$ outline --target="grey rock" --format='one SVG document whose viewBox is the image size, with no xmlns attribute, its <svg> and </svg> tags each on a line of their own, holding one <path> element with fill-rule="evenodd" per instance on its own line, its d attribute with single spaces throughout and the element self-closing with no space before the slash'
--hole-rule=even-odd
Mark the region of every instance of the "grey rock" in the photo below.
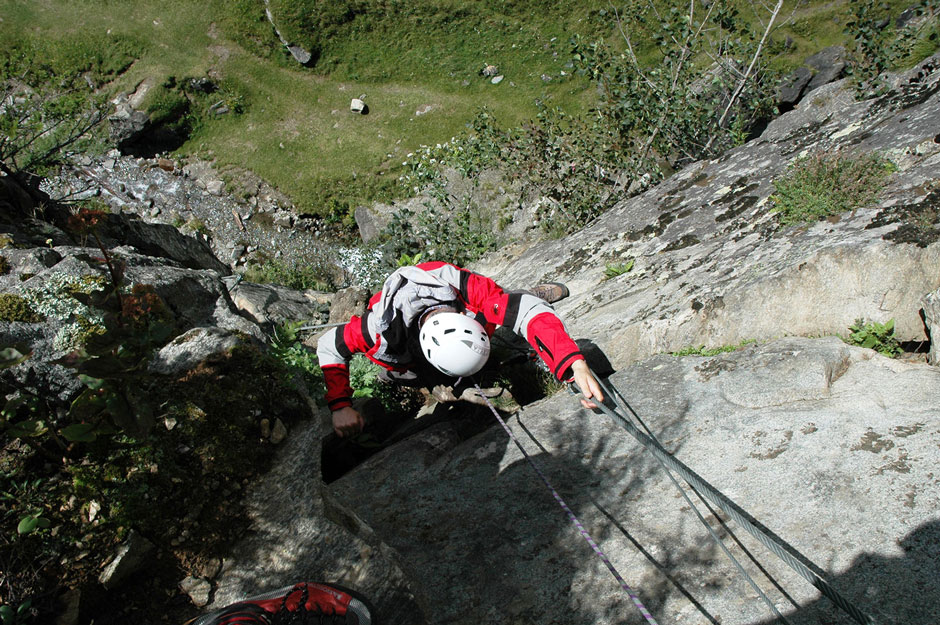
<svg viewBox="0 0 940 625">
<path fill-rule="evenodd" d="M 243 314 L 256 323 L 268 326 L 278 325 L 288 321 L 296 321 L 309 320 L 315 323 L 320 322 L 322 306 L 312 295 L 292 289 L 275 285 L 250 283 L 246 281 L 241 281 L 231 287 L 230 292 L 233 304 Z"/>
<path fill-rule="evenodd" d="M 356 589 L 370 598 L 383 622 L 422 625 L 428 622 L 410 587 L 407 575 L 397 563 L 397 557 L 381 540 L 360 523 L 350 506 L 353 502 L 341 500 L 326 503 L 321 495 L 320 466 L 320 423 L 322 415 L 297 428 L 278 449 L 276 465 L 270 473 L 251 485 L 247 494 L 247 512 L 253 523 L 251 534 L 233 547 L 218 579 L 212 608 L 223 606 L 256 592 L 261 588 L 276 588 L 308 579 L 323 579 Z"/>
<path fill-rule="evenodd" d="M 940 242 L 899 243 L 897 239 L 910 229 L 902 214 L 929 209 L 930 201 L 922 190 L 936 178 L 938 152 L 921 152 L 919 146 L 932 142 L 940 123 L 940 76 L 935 57 L 897 79 L 893 107 L 884 100 L 856 101 L 851 86 L 842 81 L 818 88 L 806 104 L 772 121 L 761 137 L 714 160 L 695 163 L 637 197 L 626 198 L 582 230 L 562 239 L 507 247 L 471 265 L 474 270 L 492 277 L 505 288 L 521 288 L 547 281 L 564 281 L 573 294 L 554 305 L 575 337 L 595 340 L 617 368 L 651 355 L 705 343 L 709 347 L 736 344 L 746 339 L 768 340 L 783 335 L 828 335 L 842 333 L 859 317 L 882 322 L 894 317 L 899 341 L 925 341 L 920 298 L 940 287 Z M 840 149 L 885 154 L 903 164 L 884 184 L 878 201 L 834 220 L 784 229 L 770 209 L 774 182 L 799 155 Z M 605 264 L 634 258 L 633 271 L 612 281 L 603 278 Z"/>
<path fill-rule="evenodd" d="M 381 212 L 378 207 L 372 208 L 364 206 L 357 206 L 354 212 L 354 216 L 361 238 L 364 243 L 368 243 L 376 239 L 383 231 L 390 221 L 391 217 L 387 212 Z"/>
<path fill-rule="evenodd" d="M 779 106 L 788 109 L 792 108 L 801 98 L 806 87 L 809 83 L 813 75 L 811 70 L 805 66 L 801 66 L 792 72 L 787 78 L 782 81 L 778 91 L 777 101 Z"/>
<path fill-rule="evenodd" d="M 368 290 L 358 287 L 348 287 L 336 292 L 332 299 L 330 306 L 329 323 L 336 323 L 348 321 L 354 315 L 362 315 L 366 308 L 367 303 L 371 295 Z"/>
<path fill-rule="evenodd" d="M 906 364 L 829 339 L 783 339 L 712 358 L 657 356 L 616 373 L 611 380 L 667 450 L 823 569 L 824 576 L 857 607 L 889 622 L 934 622 L 940 615 L 940 589 L 931 587 L 917 604 L 906 601 L 906 586 L 931 577 L 938 554 L 940 485 L 923 478 L 939 460 L 935 398 L 940 391 L 940 371 L 923 364 Z M 359 521 L 397 553 L 422 593 L 430 622 L 467 623 L 490 622 L 490 615 L 543 623 L 610 622 L 611 613 L 628 622 L 642 622 L 617 583 L 583 541 L 527 462 L 498 426 L 467 440 L 455 421 L 443 421 L 378 454 L 327 487 L 330 497 L 345 502 Z M 508 424 L 552 484 L 660 622 L 771 623 L 772 616 L 709 539 L 654 458 L 611 419 L 583 410 L 571 396 L 561 394 L 524 408 Z M 752 553 L 801 607 L 780 606 L 791 623 L 810 623 L 834 610 L 826 599 L 767 550 L 756 545 Z M 731 528 L 747 545 L 757 544 L 734 523 Z M 744 558 L 744 565 L 757 579 L 761 575 Z"/>
<path fill-rule="evenodd" d="M 118 108 L 116 112 L 108 117 L 110 138 L 112 142 L 120 146 L 130 145 L 136 141 L 149 129 L 150 123 L 149 115 L 142 111 L 134 111 L 126 105 Z"/>
<path fill-rule="evenodd" d="M 99 577 L 99 582 L 108 590 L 114 589 L 125 579 L 134 573 L 140 570 L 147 564 L 149 556 L 154 549 L 154 545 L 133 530 L 131 530 L 126 541 L 120 546 L 112 560 L 107 564 Z"/>
<path fill-rule="evenodd" d="M 223 181 L 219 180 L 213 180 L 206 183 L 206 189 L 210 194 L 218 196 L 222 194 L 224 190 L 225 186 Z"/>
<path fill-rule="evenodd" d="M 806 88 L 807 92 L 834 81 L 842 77 L 846 66 L 846 50 L 841 46 L 830 46 L 806 59 L 805 64 L 811 68 L 814 72 L 813 76 Z"/>
<path fill-rule="evenodd" d="M 291 54 L 300 64 L 305 65 L 309 64 L 313 57 L 312 53 L 300 46 L 296 45 L 287 45 L 286 47 Z"/>
<path fill-rule="evenodd" d="M 367 106 L 363 100 L 358 98 L 353 98 L 350 103 L 350 111 L 354 113 L 362 114 L 366 114 L 367 110 Z"/>
<path fill-rule="evenodd" d="M 279 210 L 274 213 L 273 220 L 274 225 L 283 228 L 289 228 L 293 226 L 295 219 L 293 215 L 289 211 Z"/>
<path fill-rule="evenodd" d="M 930 350 L 928 356 L 928 362 L 933 365 L 940 366 L 940 288 L 924 297 L 923 302 L 923 310 L 925 322 L 928 329 L 930 341 Z"/>
<path fill-rule="evenodd" d="M 210 595 L 212 588 L 211 583 L 205 579 L 188 576 L 179 583 L 180 588 L 185 594 L 189 596 L 193 604 L 198 607 L 203 607 L 208 604 Z"/>
<path fill-rule="evenodd" d="M 504 76 L 500 75 L 492 77 L 490 81 L 490 82 L 495 85 L 501 83 L 504 78 Z"/>
<path fill-rule="evenodd" d="M 200 327 L 189 330 L 178 337 L 156 352 L 148 368 L 153 372 L 166 375 L 178 375 L 191 370 L 203 362 L 220 360 L 230 354 L 232 349 L 244 343 L 243 339 L 233 332 L 211 327 Z"/>
</svg>

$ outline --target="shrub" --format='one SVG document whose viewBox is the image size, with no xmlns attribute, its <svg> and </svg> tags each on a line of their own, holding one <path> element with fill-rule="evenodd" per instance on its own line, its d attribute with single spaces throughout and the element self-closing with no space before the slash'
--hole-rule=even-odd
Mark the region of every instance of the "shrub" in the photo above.
<svg viewBox="0 0 940 625">
<path fill-rule="evenodd" d="M 801 158 L 791 164 L 786 175 L 773 181 L 775 192 L 771 197 L 774 212 L 778 213 L 781 224 L 788 225 L 810 222 L 841 214 L 867 205 L 876 199 L 883 182 L 897 168 L 884 157 L 873 153 L 854 156 L 839 153 L 820 153 Z"/>
<path fill-rule="evenodd" d="M 853 325 L 849 327 L 850 335 L 845 339 L 845 343 L 875 350 L 881 354 L 893 358 L 904 353 L 894 335 L 894 318 L 885 323 L 873 322 L 867 322 L 863 319 L 857 319 Z"/>
<path fill-rule="evenodd" d="M 306 264 L 296 260 L 287 261 L 270 258 L 266 258 L 249 264 L 244 273 L 244 278 L 251 282 L 260 283 L 275 284 L 299 290 L 333 291 L 336 287 L 323 260 L 318 258 L 312 264 Z"/>
</svg>

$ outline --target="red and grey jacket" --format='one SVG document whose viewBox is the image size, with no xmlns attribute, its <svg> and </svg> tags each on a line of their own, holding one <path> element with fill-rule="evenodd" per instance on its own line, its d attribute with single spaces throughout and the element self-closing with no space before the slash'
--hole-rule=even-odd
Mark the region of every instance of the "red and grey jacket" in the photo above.
<svg viewBox="0 0 940 625">
<path fill-rule="evenodd" d="M 367 311 L 360 317 L 354 315 L 345 326 L 331 329 L 318 339 L 317 355 L 327 386 L 326 400 L 330 410 L 336 410 L 351 405 L 352 391 L 349 378 L 349 362 L 353 354 L 361 353 L 377 364 L 389 370 L 408 371 L 409 365 L 417 356 L 409 346 L 421 314 L 432 306 L 448 304 L 473 315 L 491 336 L 498 325 L 508 327 L 527 341 L 559 380 L 569 379 L 571 363 L 584 358 L 553 309 L 543 300 L 527 292 L 506 292 L 491 279 L 448 263 L 436 261 L 398 269 L 386 279 L 382 291 L 372 296 Z"/>
</svg>

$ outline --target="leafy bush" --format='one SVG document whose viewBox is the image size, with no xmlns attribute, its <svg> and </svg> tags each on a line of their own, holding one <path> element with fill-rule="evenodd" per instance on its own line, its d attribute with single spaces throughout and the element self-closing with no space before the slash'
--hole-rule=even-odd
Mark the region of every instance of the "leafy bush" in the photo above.
<svg viewBox="0 0 940 625">
<path fill-rule="evenodd" d="M 876 350 L 881 354 L 893 358 L 902 354 L 903 350 L 894 336 L 894 318 L 882 324 L 878 322 L 867 322 L 863 319 L 857 319 L 854 324 L 849 327 L 850 335 L 844 340 L 849 344 Z"/>
<path fill-rule="evenodd" d="M 284 382 L 295 387 L 301 383 L 305 392 L 318 403 L 322 403 L 326 391 L 325 384 L 316 354 L 302 343 L 299 335 L 300 327 L 304 325 L 304 321 L 284 323 L 276 329 L 274 339 L 271 345 L 270 354 L 278 364 L 284 374 Z"/>
<path fill-rule="evenodd" d="M 911 8 L 920 19 L 917 26 L 909 25 L 898 31 L 892 26 L 884 27 L 881 22 L 886 19 L 890 25 L 891 8 L 885 3 L 874 0 L 861 0 L 850 3 L 853 18 L 846 24 L 844 32 L 854 40 L 853 62 L 848 69 L 854 79 L 858 98 L 862 99 L 884 93 L 889 87 L 884 79 L 886 71 L 899 69 L 904 63 L 915 63 L 937 50 L 937 19 L 940 12 L 940 4 L 935 0 L 925 0 Z"/>
<path fill-rule="evenodd" d="M 771 197 L 774 212 L 778 213 L 781 224 L 788 225 L 811 222 L 838 215 L 867 205 L 877 198 L 883 182 L 895 169 L 895 165 L 878 154 L 848 155 L 840 152 L 830 153 L 821 152 L 797 160 L 789 166 L 787 174 L 783 178 L 774 180 L 775 193 Z"/>
</svg>

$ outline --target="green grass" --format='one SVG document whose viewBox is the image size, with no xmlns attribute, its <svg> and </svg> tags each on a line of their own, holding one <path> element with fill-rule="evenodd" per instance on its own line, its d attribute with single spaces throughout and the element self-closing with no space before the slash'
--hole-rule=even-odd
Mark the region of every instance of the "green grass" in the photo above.
<svg viewBox="0 0 940 625">
<path fill-rule="evenodd" d="M 291 60 L 264 19 L 260 0 L 143 0 L 132 3 L 98 0 L 0 1 L 0 41 L 6 50 L 16 50 L 15 42 L 30 41 L 32 58 L 58 58 L 58 73 L 83 64 L 73 50 L 109 51 L 93 62 L 101 76 L 113 79 L 112 90 L 130 92 L 148 76 L 162 83 L 171 78 L 217 76 L 225 92 L 243 104 L 243 114 L 199 119 L 190 138 L 177 153 L 215 159 L 219 167 L 251 169 L 291 197 L 301 211 L 327 214 L 336 203 L 351 205 L 402 194 L 396 184 L 405 156 L 422 145 L 434 145 L 461 133 L 484 105 L 508 128 L 522 124 L 536 116 L 538 100 L 571 112 L 585 112 L 595 103 L 596 91 L 584 78 L 569 76 L 568 39 L 575 33 L 621 43 L 606 0 L 562 1 L 521 0 L 488 4 L 467 0 L 349 0 L 358 15 L 326 31 L 334 36 L 319 39 L 320 58 L 315 68 L 303 68 Z M 784 71 L 827 44 L 846 42 L 842 30 L 848 18 L 848 3 L 813 1 L 801 6 L 793 20 L 774 35 L 774 49 L 784 54 L 772 63 Z M 505 79 L 496 86 L 478 73 L 486 63 L 498 66 Z M 360 116 L 348 112 L 350 99 L 365 94 L 370 115 Z M 656 58 L 650 42 L 638 42 L 641 58 Z M 753 20 L 749 2 L 740 1 L 742 15 Z M 896 15 L 907 3 L 893 0 L 888 3 Z M 784 53 L 783 42 L 789 33 L 794 45 Z M 432 111 L 418 117 L 414 112 L 427 105 Z M 298 1 L 288 5 L 324 4 Z M 127 66 L 127 55 L 139 57 Z"/>
</svg>

